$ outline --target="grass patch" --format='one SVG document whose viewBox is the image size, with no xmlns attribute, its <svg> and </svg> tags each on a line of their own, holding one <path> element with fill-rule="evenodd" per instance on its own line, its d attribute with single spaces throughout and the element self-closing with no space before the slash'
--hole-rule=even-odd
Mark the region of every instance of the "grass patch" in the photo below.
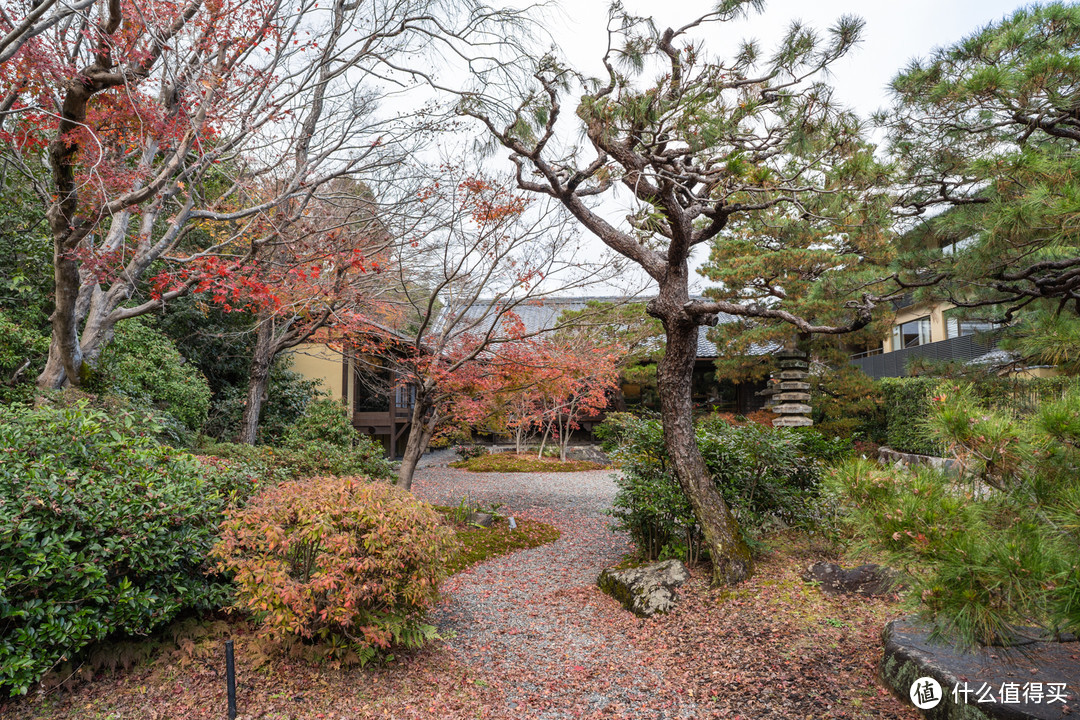
<svg viewBox="0 0 1080 720">
<path fill-rule="evenodd" d="M 498 556 L 519 550 L 541 546 L 556 541 L 560 536 L 560 532 L 557 528 L 538 521 L 527 519 L 516 519 L 517 529 L 510 530 L 507 518 L 499 517 L 490 528 L 480 528 L 451 521 L 451 513 L 457 508 L 443 507 L 434 508 L 445 515 L 455 529 L 459 547 L 448 559 L 446 565 L 448 574 L 453 575 L 479 563 Z"/>
<path fill-rule="evenodd" d="M 511 453 L 493 453 L 450 463 L 451 467 L 478 472 L 573 472 L 603 469 L 607 466 L 595 462 L 579 460 L 562 461 L 557 458 L 539 458 L 533 455 L 522 455 Z"/>
</svg>

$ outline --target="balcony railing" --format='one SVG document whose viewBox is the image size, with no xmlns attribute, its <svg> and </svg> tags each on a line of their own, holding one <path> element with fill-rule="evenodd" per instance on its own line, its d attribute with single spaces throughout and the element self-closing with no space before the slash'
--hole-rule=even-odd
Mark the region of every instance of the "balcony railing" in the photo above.
<svg viewBox="0 0 1080 720">
<path fill-rule="evenodd" d="M 902 349 L 887 353 L 852 358 L 852 363 L 872 378 L 893 377 L 901 377 L 905 375 L 908 361 L 914 358 L 919 358 L 942 362 L 967 362 L 990 352 L 996 347 L 997 335 L 993 333 L 981 333 L 976 335 L 968 335 Z"/>
<path fill-rule="evenodd" d="M 850 359 L 853 360 L 869 357 L 882 354 L 884 352 L 882 347 L 875 348 L 864 351 L 850 355 Z"/>
</svg>

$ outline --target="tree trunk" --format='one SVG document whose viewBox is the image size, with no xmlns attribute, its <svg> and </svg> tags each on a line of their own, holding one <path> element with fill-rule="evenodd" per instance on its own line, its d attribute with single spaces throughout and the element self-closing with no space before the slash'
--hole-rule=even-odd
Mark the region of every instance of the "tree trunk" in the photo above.
<svg viewBox="0 0 1080 720">
<path fill-rule="evenodd" d="M 398 486 L 410 492 L 416 467 L 423 453 L 427 448 L 434 431 L 435 423 L 432 418 L 424 418 L 428 414 L 429 402 L 426 394 L 418 391 L 411 418 L 409 434 L 401 465 L 399 471 Z"/>
<path fill-rule="evenodd" d="M 657 377 L 665 449 L 672 462 L 679 484 L 690 501 L 710 551 L 713 565 L 712 580 L 714 584 L 735 584 L 748 577 L 751 571 L 751 558 L 749 549 L 742 538 L 737 521 L 712 481 L 697 445 L 693 424 L 691 390 L 692 373 L 696 358 L 698 327 L 682 309 L 686 285 L 681 289 L 661 286 L 660 296 L 650 303 L 650 313 L 660 318 L 665 326 L 667 341 L 665 354 L 658 366 Z"/>
<path fill-rule="evenodd" d="M 256 334 L 256 341 L 249 372 L 248 389 L 237 440 L 238 443 L 252 445 L 256 442 L 261 410 L 268 396 L 270 373 L 270 368 L 276 354 L 273 341 L 273 324 L 270 320 L 259 324 Z"/>
</svg>

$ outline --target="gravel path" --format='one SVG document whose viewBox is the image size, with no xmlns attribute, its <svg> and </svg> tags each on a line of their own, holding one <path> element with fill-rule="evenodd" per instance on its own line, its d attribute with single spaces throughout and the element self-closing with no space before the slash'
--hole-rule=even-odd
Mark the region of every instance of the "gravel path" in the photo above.
<svg viewBox="0 0 1080 720">
<path fill-rule="evenodd" d="M 569 473 L 472 473 L 446 467 L 442 458 L 430 458 L 417 472 L 413 489 L 420 498 L 437 504 L 456 505 L 466 496 L 481 503 L 503 503 L 499 513 L 536 519 L 558 527 L 563 535 L 553 544 L 500 557 L 451 578 L 443 587 L 447 597 L 434 614 L 441 630 L 457 633 L 447 645 L 487 683 L 503 691 L 507 707 L 491 709 L 498 715 L 535 718 L 624 717 L 673 718 L 696 717 L 695 706 L 667 684 L 657 668 L 617 632 L 610 618 L 623 611 L 615 601 L 599 592 L 594 583 L 600 570 L 617 562 L 631 548 L 627 536 L 610 531 L 607 510 L 616 491 L 609 471 Z"/>
</svg>

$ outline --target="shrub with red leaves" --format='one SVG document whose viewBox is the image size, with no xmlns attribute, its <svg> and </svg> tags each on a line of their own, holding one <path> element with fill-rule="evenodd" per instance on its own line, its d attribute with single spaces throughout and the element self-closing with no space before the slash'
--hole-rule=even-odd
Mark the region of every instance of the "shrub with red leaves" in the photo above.
<svg viewBox="0 0 1080 720">
<path fill-rule="evenodd" d="M 385 483 L 359 478 L 329 477 L 283 483 L 256 496 L 246 507 L 230 512 L 222 526 L 221 538 L 213 551 L 220 569 L 234 573 L 237 607 L 252 612 L 261 623 L 263 634 L 275 639 L 348 640 L 363 660 L 392 645 L 415 647 L 434 636 L 434 629 L 422 623 L 424 612 L 435 599 L 453 541 L 451 530 L 442 524 L 438 513 L 406 492 Z"/>
</svg>

